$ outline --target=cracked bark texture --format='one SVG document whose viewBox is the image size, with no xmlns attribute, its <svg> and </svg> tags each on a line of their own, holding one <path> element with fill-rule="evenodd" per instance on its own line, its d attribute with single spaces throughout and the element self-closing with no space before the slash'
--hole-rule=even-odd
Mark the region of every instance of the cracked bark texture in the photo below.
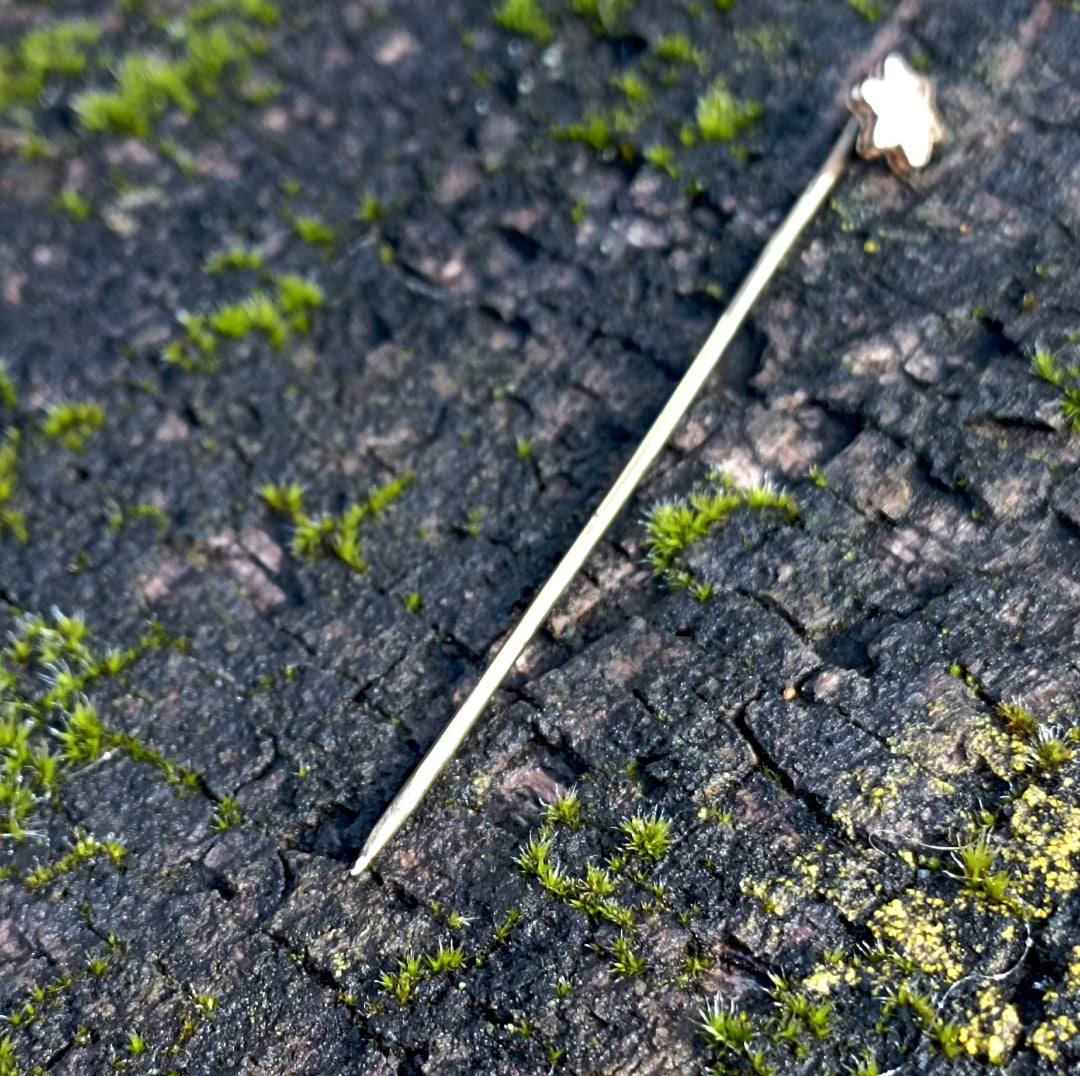
<svg viewBox="0 0 1080 1076">
<path fill-rule="evenodd" d="M 548 46 L 496 27 L 488 0 L 312 3 L 285 13 L 265 63 L 282 88 L 275 99 L 167 129 L 193 156 L 188 172 L 137 139 L 79 137 L 62 102 L 38 119 L 63 149 L 41 160 L 19 158 L 18 124 L 5 120 L 0 168 L 0 341 L 18 400 L 0 419 L 21 432 L 18 493 L 30 540 L 0 534 L 1 630 L 25 612 L 81 611 L 102 645 L 130 646 L 152 615 L 186 646 L 152 650 L 94 699 L 109 724 L 199 772 L 199 787 L 179 797 L 153 766 L 115 751 L 72 771 L 34 814 L 28 839 L 0 843 L 0 1013 L 35 1012 L 5 1031 L 21 1072 L 371 1073 L 858 1072 L 1067 1071 L 1080 1054 L 1080 839 L 1073 766 L 1042 773 L 996 715 L 998 703 L 1020 700 L 1048 731 L 1080 723 L 1080 436 L 1070 435 L 1055 389 L 1029 373 L 1036 345 L 1073 355 L 1080 220 L 1080 20 L 1074 4 L 1012 0 L 902 6 L 899 17 L 873 24 L 842 0 L 683 5 L 638 0 L 610 27 L 564 13 Z M 854 163 L 638 494 L 417 815 L 362 882 L 347 870 L 369 827 L 453 710 L 644 432 L 747 268 L 834 138 L 848 76 L 899 45 L 934 76 L 949 137 L 930 168 L 905 184 L 878 167 Z M 259 244 L 271 269 L 309 273 L 327 292 L 311 331 L 277 352 L 254 338 L 223 347 L 212 375 L 162 363 L 178 309 L 204 310 L 242 293 L 199 267 L 230 240 Z M 798 498 L 797 524 L 740 512 L 681 554 L 679 568 L 714 590 L 707 603 L 652 577 L 640 517 L 657 501 L 685 497 L 717 471 L 743 486 L 772 479 Z M 581 796 L 584 825 L 552 832 L 552 858 L 574 879 L 624 853 L 626 819 L 663 813 L 674 839 L 660 861 L 611 866 L 631 922 L 614 923 L 549 892 L 514 865 L 551 803 L 572 786 Z M 333 512 L 407 470 L 415 483 L 363 532 L 367 571 L 292 555 L 292 527 L 258 498 L 265 482 L 301 482 L 311 511 Z M 595 152 L 553 132 L 618 99 L 609 82 L 642 64 L 657 94 L 633 152 Z M 649 142 L 675 142 L 712 78 L 764 109 L 734 145 L 698 141 L 680 150 L 678 179 L 639 158 Z M 39 436 L 45 406 L 66 398 L 100 400 L 107 422 L 76 455 Z M 67 853 L 78 829 L 127 848 L 121 870 L 96 859 L 29 890 L 27 874 Z M 962 870 L 960 849 L 983 832 L 1012 881 L 995 903 Z M 755 1029 L 749 1046 L 725 1050 L 694 1027 L 717 994 Z M 403 1004 L 379 980 L 453 942 L 466 956 L 453 973 L 423 974 Z M 828 1014 L 828 1034 L 785 1030 L 779 977 Z M 682 70 L 648 60 L 660 38 L 690 33 L 702 54 Z M 289 219 L 313 211 L 339 226 L 329 249 L 300 243 Z M 58 215 L 53 199 L 74 183 L 96 209 L 85 224 Z M 63 14 L 93 13 L 130 47 L 110 5 L 66 3 Z M 904 987 L 930 999 L 934 1020 L 881 998 Z M 14 2 L 0 16 L 13 42 L 39 12 Z M 646 961 L 641 975 L 620 975 L 613 963 L 620 938 Z M 117 508 L 157 505 L 165 524 L 115 521 Z M 213 821 L 225 796 L 237 800 L 245 820 L 222 832 Z M 365 191 L 383 200 L 381 220 L 354 219 Z M 71 981 L 41 1003 L 33 993 L 65 973 Z"/>
</svg>

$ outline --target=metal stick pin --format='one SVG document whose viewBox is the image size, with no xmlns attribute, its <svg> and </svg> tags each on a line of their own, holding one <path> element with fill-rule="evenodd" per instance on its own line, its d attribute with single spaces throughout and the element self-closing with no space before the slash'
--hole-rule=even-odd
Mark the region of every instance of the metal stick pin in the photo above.
<svg viewBox="0 0 1080 1076">
<path fill-rule="evenodd" d="M 932 85 L 913 71 L 897 53 L 886 58 L 879 73 L 858 84 L 851 92 L 848 105 L 854 113 L 824 163 L 768 242 L 706 341 L 624 469 L 492 661 L 478 683 L 375 824 L 351 872 L 361 874 L 413 812 L 463 740 L 525 648 L 625 504 L 695 398 L 771 278 L 846 169 L 854 145 L 863 157 L 884 156 L 892 169 L 901 175 L 926 165 L 943 132 L 934 108 Z"/>
</svg>

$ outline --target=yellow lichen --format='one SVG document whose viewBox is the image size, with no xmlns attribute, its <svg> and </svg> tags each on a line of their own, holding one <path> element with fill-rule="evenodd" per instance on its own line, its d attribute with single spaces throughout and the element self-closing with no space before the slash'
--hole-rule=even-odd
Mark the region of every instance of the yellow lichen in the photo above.
<svg viewBox="0 0 1080 1076">
<path fill-rule="evenodd" d="M 1029 1037 L 1029 1043 L 1038 1053 L 1052 1063 L 1056 1063 L 1060 1057 L 1058 1047 L 1075 1038 L 1080 1031 L 1074 1020 L 1065 1014 L 1061 1014 L 1041 1023 Z"/>
<path fill-rule="evenodd" d="M 1014 1050 L 1024 1028 L 1016 1008 L 1007 1002 L 1000 987 L 992 982 L 979 992 L 975 999 L 975 1009 L 969 1013 L 968 1023 L 959 1029 L 959 1040 L 971 1056 L 984 1059 L 994 1065 L 1003 1064 Z"/>
<path fill-rule="evenodd" d="M 1080 809 L 1032 784 L 1016 801 L 1010 825 L 1012 839 L 1002 848 L 1002 860 L 1013 879 L 1015 890 L 1034 918 L 1047 918 L 1064 898 L 1080 887 L 1080 875 L 1074 858 L 1080 853 Z"/>
<path fill-rule="evenodd" d="M 916 890 L 909 890 L 876 911 L 869 921 L 869 928 L 880 941 L 914 963 L 927 975 L 944 978 L 950 982 L 960 978 L 964 971 L 961 961 L 961 950 L 954 936 L 954 927 L 950 917 L 952 910 L 942 898 L 930 897 Z"/>
</svg>

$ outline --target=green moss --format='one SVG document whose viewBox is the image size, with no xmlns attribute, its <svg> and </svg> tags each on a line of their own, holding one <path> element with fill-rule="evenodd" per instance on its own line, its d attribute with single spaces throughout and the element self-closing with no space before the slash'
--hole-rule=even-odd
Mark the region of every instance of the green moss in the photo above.
<svg viewBox="0 0 1080 1076">
<path fill-rule="evenodd" d="M 652 95 L 649 86 L 641 76 L 634 72 L 626 72 L 616 76 L 612 80 L 612 85 L 626 96 L 629 102 L 636 105 L 646 104 Z"/>
<path fill-rule="evenodd" d="M 723 80 L 717 78 L 697 103 L 696 114 L 697 128 L 705 141 L 730 141 L 760 118 L 763 112 L 759 102 L 738 100 L 731 94 Z"/>
<path fill-rule="evenodd" d="M 555 34 L 539 0 L 501 0 L 495 10 L 494 17 L 497 24 L 505 30 L 535 39 L 543 44 L 550 42 Z"/>
<path fill-rule="evenodd" d="M 314 215 L 302 215 L 294 218 L 292 222 L 293 229 L 297 236 L 305 242 L 316 245 L 326 245 L 331 244 L 336 240 L 337 230 L 332 226 L 323 221 L 321 217 Z"/>
<path fill-rule="evenodd" d="M 287 486 L 268 484 L 261 488 L 260 495 L 271 509 L 289 517 L 294 526 L 291 548 L 295 556 L 312 561 L 328 556 L 335 557 L 359 573 L 366 570 L 360 534 L 361 526 L 368 520 L 378 517 L 407 490 L 415 478 L 409 471 L 372 490 L 364 501 L 353 503 L 338 516 L 326 514 L 311 516 L 306 511 L 301 487 L 295 483 Z"/>
<path fill-rule="evenodd" d="M 17 103 L 32 103 L 40 97 L 53 79 L 69 79 L 81 75 L 87 67 L 89 53 L 99 43 L 101 32 L 97 24 L 88 19 L 72 19 L 43 24 L 30 30 L 12 47 L 0 48 L 0 112 Z"/>
<path fill-rule="evenodd" d="M 890 7 L 888 0 L 847 0 L 848 5 L 858 12 L 867 21 L 874 22 L 878 21 L 889 11 Z"/>
<path fill-rule="evenodd" d="M 601 112 L 593 110 L 587 112 L 583 120 L 573 123 L 553 128 L 553 136 L 560 140 L 581 142 L 598 153 L 614 145 L 615 135 L 609 118 Z"/>
<path fill-rule="evenodd" d="M 660 37 L 653 47 L 654 55 L 665 62 L 677 64 L 690 64 L 704 71 L 705 63 L 704 54 L 696 48 L 690 38 L 684 34 L 672 34 Z"/>
<path fill-rule="evenodd" d="M 670 821 L 656 810 L 648 816 L 636 815 L 625 820 L 620 827 L 626 838 L 626 850 L 652 863 L 657 863 L 665 856 L 671 844 Z"/>
<path fill-rule="evenodd" d="M 1065 362 L 1061 352 L 1052 351 L 1044 345 L 1040 344 L 1035 347 L 1032 358 L 1031 371 L 1034 376 L 1054 387 L 1059 393 L 1058 406 L 1061 417 L 1067 428 L 1074 433 L 1080 433 L 1080 362 Z M 1073 341 L 1074 352 L 1080 350 Z"/>
<path fill-rule="evenodd" d="M 213 829 L 224 832 L 244 822 L 244 815 L 238 802 L 231 796 L 227 795 L 222 797 L 216 806 L 212 820 Z"/>
<path fill-rule="evenodd" d="M 90 203 L 85 199 L 74 188 L 65 187 L 58 196 L 57 203 L 58 207 L 78 222 L 84 222 L 90 217 L 92 210 Z"/>
<path fill-rule="evenodd" d="M 89 437 L 103 425 L 105 417 L 104 407 L 94 401 L 65 401 L 56 403 L 50 406 L 41 427 L 45 436 L 58 440 L 67 448 L 77 452 L 83 451 Z"/>
<path fill-rule="evenodd" d="M 663 575 L 671 586 L 694 588 L 694 596 L 703 601 L 711 596 L 711 589 L 702 591 L 709 584 L 694 580 L 687 573 L 676 570 L 677 560 L 683 552 L 712 528 L 723 523 L 733 512 L 744 507 L 755 511 L 775 513 L 786 523 L 794 523 L 799 517 L 798 505 L 791 495 L 766 483 L 743 491 L 736 489 L 726 477 L 721 475 L 704 487 L 695 490 L 686 499 L 661 502 L 650 509 L 646 517 L 646 541 L 649 560 L 656 574 Z"/>
<path fill-rule="evenodd" d="M 232 0 L 227 2 L 197 5 L 183 17 L 170 21 L 169 49 L 153 49 L 125 54 L 115 67 L 115 84 L 112 88 L 88 89 L 76 94 L 71 102 L 82 127 L 86 132 L 150 138 L 161 118 L 173 108 L 191 116 L 198 112 L 202 102 L 217 95 L 225 83 L 240 87 L 250 72 L 252 58 L 266 49 L 260 28 L 277 22 L 277 7 L 273 3 Z"/>
<path fill-rule="evenodd" d="M 1 362 L 0 362 L 0 405 L 8 409 L 13 409 L 17 406 L 18 400 L 18 394 L 14 383 Z"/>
<path fill-rule="evenodd" d="M 235 245 L 224 249 L 210 256 L 203 264 L 203 271 L 210 274 L 218 274 L 232 269 L 256 271 L 262 268 L 263 258 L 261 252 L 256 249 L 239 245 Z"/>
<path fill-rule="evenodd" d="M 180 310 L 176 319 L 184 331 L 186 338 L 171 341 L 162 352 L 163 361 L 190 371 L 213 372 L 220 345 L 228 341 L 244 339 L 253 334 L 261 334 L 276 349 L 282 348 L 292 333 L 306 333 L 311 329 L 311 314 L 325 303 L 325 293 L 314 281 L 294 273 L 283 273 L 266 277 L 272 290 L 257 289 L 238 301 L 223 304 L 208 312 L 196 313 Z M 229 254 L 230 261 L 240 258 Z"/>
<path fill-rule="evenodd" d="M 276 485 L 269 482 L 259 489 L 259 494 L 270 509 L 281 514 L 288 516 L 294 523 L 299 522 L 304 515 L 303 490 L 299 483 L 294 482 L 288 485 Z"/>
<path fill-rule="evenodd" d="M 208 316 L 207 323 L 210 329 L 220 337 L 228 339 L 238 340 L 256 332 L 264 334 L 274 348 L 281 348 L 289 331 L 285 319 L 271 296 L 263 291 L 255 291 L 241 301 L 220 306 Z"/>
<path fill-rule="evenodd" d="M 284 273 L 275 278 L 278 307 L 285 316 L 292 330 L 301 334 L 310 330 L 310 314 L 325 304 L 325 293 L 319 285 L 311 280 L 294 273 Z"/>
<path fill-rule="evenodd" d="M 641 977 L 647 970 L 647 961 L 635 951 L 629 938 L 625 934 L 621 934 L 612 942 L 611 955 L 611 973 L 617 977 Z"/>
<path fill-rule="evenodd" d="M 655 143 L 646 147 L 644 151 L 644 158 L 648 163 L 661 170 L 666 172 L 673 178 L 678 178 L 679 169 L 674 165 L 675 155 L 675 148 L 659 143 Z"/>
<path fill-rule="evenodd" d="M 1002 702 L 997 705 L 996 712 L 1006 730 L 1013 735 L 1023 739 L 1028 739 L 1036 734 L 1038 727 L 1038 722 L 1035 716 L 1021 704 L 1017 702 Z"/>
<path fill-rule="evenodd" d="M 20 542 L 25 542 L 28 537 L 23 514 L 20 510 L 13 508 L 10 504 L 18 484 L 18 452 L 20 437 L 17 429 L 13 427 L 7 430 L 3 439 L 0 443 L 0 535 L 7 531 L 13 534 Z M 0 380 L 0 395 L 5 384 Z M 10 394 L 14 396 L 13 387 Z"/>
<path fill-rule="evenodd" d="M 383 201 L 375 195 L 369 192 L 364 194 L 356 213 L 356 219 L 365 224 L 374 224 L 381 220 L 385 215 L 387 207 Z"/>
<path fill-rule="evenodd" d="M 634 0 L 569 0 L 570 9 L 576 14 L 589 20 L 594 29 L 602 33 L 609 33 L 617 29 L 621 19 L 633 8 Z"/>
<path fill-rule="evenodd" d="M 17 620 L 5 647 L 0 650 L 0 834 L 16 840 L 26 835 L 25 823 L 32 812 L 51 799 L 60 781 L 73 769 L 101 758 L 109 751 L 121 750 L 137 761 L 151 762 L 178 784 L 184 784 L 190 772 L 174 765 L 135 737 L 110 730 L 101 719 L 89 693 L 95 685 L 119 675 L 145 652 L 172 642 L 157 627 L 151 627 L 136 645 L 126 650 L 97 651 L 92 647 L 84 621 L 55 612 L 52 621 L 28 615 Z M 110 842 L 98 842 L 86 835 L 78 835 L 75 847 L 76 860 L 68 860 L 64 870 L 84 858 L 102 851 L 114 861 L 119 857 Z M 48 874 L 36 879 L 39 885 L 54 875 Z"/>
<path fill-rule="evenodd" d="M 38 889 L 95 857 L 105 857 L 115 867 L 121 866 L 127 855 L 127 850 L 116 840 L 102 841 L 80 830 L 76 830 L 72 850 L 53 864 L 38 867 L 23 879 L 25 885 L 30 889 Z"/>
<path fill-rule="evenodd" d="M 578 793 L 573 789 L 568 789 L 561 792 L 552 803 L 545 805 L 544 814 L 544 821 L 551 825 L 563 825 L 573 830 L 580 829 L 582 822 L 582 806 Z"/>
</svg>

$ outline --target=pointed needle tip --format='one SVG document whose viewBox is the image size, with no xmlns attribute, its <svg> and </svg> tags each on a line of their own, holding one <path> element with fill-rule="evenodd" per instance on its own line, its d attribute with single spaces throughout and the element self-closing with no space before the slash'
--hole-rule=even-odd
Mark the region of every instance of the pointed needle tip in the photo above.
<svg viewBox="0 0 1080 1076">
<path fill-rule="evenodd" d="M 350 872 L 351 876 L 356 877 L 362 875 L 368 868 L 376 856 L 367 849 L 364 849 L 357 859 Z"/>
</svg>

